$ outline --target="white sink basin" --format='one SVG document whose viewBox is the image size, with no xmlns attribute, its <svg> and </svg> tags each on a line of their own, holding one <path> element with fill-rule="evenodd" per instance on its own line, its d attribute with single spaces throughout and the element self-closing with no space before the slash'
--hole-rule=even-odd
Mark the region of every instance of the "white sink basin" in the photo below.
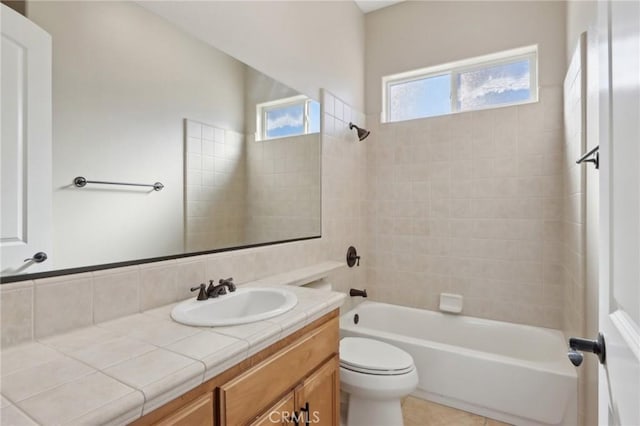
<svg viewBox="0 0 640 426">
<path fill-rule="evenodd" d="M 174 320 L 185 325 L 200 326 L 223 326 L 243 324 L 268 319 L 284 313 L 294 308 L 297 303 L 297 296 L 289 290 L 272 288 L 241 288 L 233 292 L 229 292 L 216 298 L 211 298 L 204 301 L 199 301 L 194 298 L 184 301 L 173 308 L 171 315 Z"/>
</svg>

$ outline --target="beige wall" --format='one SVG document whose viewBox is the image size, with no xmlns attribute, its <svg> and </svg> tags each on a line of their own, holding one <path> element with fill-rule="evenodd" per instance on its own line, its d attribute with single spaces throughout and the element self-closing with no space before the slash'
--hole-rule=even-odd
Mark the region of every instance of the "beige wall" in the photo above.
<svg viewBox="0 0 640 426">
<path fill-rule="evenodd" d="M 270 76 L 317 100 L 320 88 L 328 88 L 347 103 L 362 111 L 364 104 L 364 93 L 362 77 L 364 73 L 364 16 L 353 1 L 214 1 L 206 2 L 158 1 L 140 1 L 141 5 L 163 16 L 188 32 Z"/>
<path fill-rule="evenodd" d="M 593 0 L 577 0 L 573 1 L 567 1 L 566 12 L 566 63 L 569 64 L 575 48 L 577 45 L 581 33 L 588 30 L 591 27 L 595 28 L 597 16 L 598 1 Z"/>
<path fill-rule="evenodd" d="M 409 1 L 371 13 L 366 15 L 366 64 L 365 71 L 366 93 L 366 114 L 380 113 L 381 109 L 381 78 L 386 75 L 431 66 L 537 43 L 539 47 L 539 80 L 541 86 L 561 85 L 565 70 L 565 1 Z"/>
</svg>

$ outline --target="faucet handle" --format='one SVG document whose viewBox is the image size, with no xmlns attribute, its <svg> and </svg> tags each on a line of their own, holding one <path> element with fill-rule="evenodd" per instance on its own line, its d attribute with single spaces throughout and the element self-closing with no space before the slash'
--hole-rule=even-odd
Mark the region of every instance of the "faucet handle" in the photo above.
<svg viewBox="0 0 640 426">
<path fill-rule="evenodd" d="M 233 278 L 231 277 L 226 279 L 221 279 L 219 280 L 219 284 L 222 285 L 224 284 L 228 286 L 230 292 L 234 292 L 236 290 L 236 286 L 233 282 Z"/>
<path fill-rule="evenodd" d="M 198 286 L 194 287 L 193 287 L 189 290 L 192 292 L 199 290 L 199 293 L 197 297 L 197 300 L 206 300 L 208 299 L 208 295 L 206 289 L 206 285 L 203 283 Z"/>
</svg>

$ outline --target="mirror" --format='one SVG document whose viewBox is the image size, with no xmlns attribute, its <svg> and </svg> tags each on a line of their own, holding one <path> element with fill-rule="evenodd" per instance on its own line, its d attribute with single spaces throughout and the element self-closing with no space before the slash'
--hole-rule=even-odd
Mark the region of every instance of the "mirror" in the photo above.
<svg viewBox="0 0 640 426">
<path fill-rule="evenodd" d="M 48 261 L 19 271 L 25 273 L 69 269 L 241 247 L 320 236 L 320 109 L 317 101 L 290 88 L 192 36 L 135 2 L 42 2 L 27 3 L 27 17 L 51 35 L 53 46 L 53 203 L 52 249 Z M 162 184 L 162 189 L 91 182 Z M 83 187 L 74 186 L 75 177 L 83 177 L 89 182 Z M 3 278 L 18 271 L 3 264 Z"/>
</svg>

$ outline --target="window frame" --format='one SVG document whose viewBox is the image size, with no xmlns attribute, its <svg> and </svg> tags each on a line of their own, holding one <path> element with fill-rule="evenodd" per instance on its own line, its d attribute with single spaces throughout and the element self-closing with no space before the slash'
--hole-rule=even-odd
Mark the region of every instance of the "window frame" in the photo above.
<svg viewBox="0 0 640 426">
<path fill-rule="evenodd" d="M 435 117 L 437 115 L 431 116 L 417 117 L 406 120 L 390 120 L 391 112 L 391 101 L 388 95 L 392 85 L 400 84 L 446 75 L 450 76 L 450 112 L 438 116 L 481 110 L 506 107 L 537 102 L 539 97 L 538 66 L 538 45 L 533 45 L 524 47 L 439 65 L 386 76 L 382 77 L 382 104 L 381 123 L 388 123 Z M 478 108 L 464 109 L 458 108 L 458 89 L 457 84 L 458 76 L 462 73 L 475 71 L 499 65 L 505 65 L 521 61 L 526 59 L 530 61 L 530 91 L 531 95 L 528 100 L 490 105 Z"/>
<path fill-rule="evenodd" d="M 309 134 L 310 108 L 310 103 L 314 100 L 304 95 L 297 95 L 294 96 L 256 104 L 256 141 L 265 141 L 298 136 Z M 303 133 L 283 136 L 268 137 L 266 125 L 268 112 L 297 105 L 303 105 Z"/>
</svg>

